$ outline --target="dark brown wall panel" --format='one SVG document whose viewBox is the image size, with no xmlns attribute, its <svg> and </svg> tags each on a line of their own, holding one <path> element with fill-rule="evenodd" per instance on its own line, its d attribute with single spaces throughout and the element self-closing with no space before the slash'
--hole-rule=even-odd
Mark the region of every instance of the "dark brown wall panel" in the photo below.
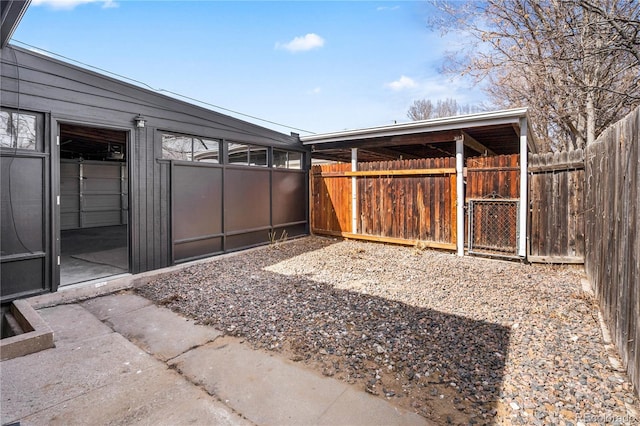
<svg viewBox="0 0 640 426">
<path fill-rule="evenodd" d="M 189 259 L 203 257 L 203 256 L 216 254 L 222 252 L 222 237 L 217 237 L 213 238 L 209 238 L 201 240 L 192 241 L 174 244 L 174 256 L 176 260 L 183 261 Z"/>
<path fill-rule="evenodd" d="M 292 237 L 300 236 L 308 234 L 307 227 L 307 223 L 302 223 L 304 224 L 300 224 L 283 227 L 278 227 L 274 228 L 274 239 L 277 241 L 282 241 Z"/>
<path fill-rule="evenodd" d="M 222 168 L 190 166 L 186 165 L 174 165 L 173 172 L 173 235 L 174 241 L 203 236 L 222 233 Z"/>
<path fill-rule="evenodd" d="M 225 231 L 237 231 L 269 226 L 270 222 L 270 187 L 269 183 L 270 177 L 269 169 L 227 168 L 225 172 L 224 187 L 224 199 Z"/>
<path fill-rule="evenodd" d="M 285 171 L 273 171 L 272 193 L 273 195 L 273 226 L 306 220 L 306 203 L 307 205 L 306 190 L 307 186 L 305 173 Z"/>
<path fill-rule="evenodd" d="M 254 246 L 260 245 L 269 242 L 269 230 L 265 229 L 266 230 L 255 231 L 236 235 L 226 236 L 226 242 L 225 247 L 227 251 L 232 251 Z"/>
</svg>

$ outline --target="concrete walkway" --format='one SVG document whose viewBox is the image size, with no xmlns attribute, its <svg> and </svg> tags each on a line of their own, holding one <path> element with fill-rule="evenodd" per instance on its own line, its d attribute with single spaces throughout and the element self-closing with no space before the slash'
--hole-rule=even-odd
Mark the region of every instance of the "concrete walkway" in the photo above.
<svg viewBox="0 0 640 426">
<path fill-rule="evenodd" d="M 54 331 L 55 348 L 0 363 L 1 425 L 19 421 L 21 425 L 60 424 L 129 424 L 170 425 L 189 424 L 340 425 L 427 425 L 428 421 L 416 414 L 405 411 L 342 382 L 322 376 L 297 364 L 270 354 L 254 350 L 239 340 L 222 336 L 215 328 L 198 325 L 137 295 L 122 293 L 90 299 L 84 302 L 43 308 L 38 311 Z"/>
</svg>

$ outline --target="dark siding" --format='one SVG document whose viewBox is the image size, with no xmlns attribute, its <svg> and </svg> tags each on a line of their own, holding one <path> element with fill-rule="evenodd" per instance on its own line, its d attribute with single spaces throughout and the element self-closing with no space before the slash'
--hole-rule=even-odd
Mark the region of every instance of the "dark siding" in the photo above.
<svg viewBox="0 0 640 426">
<path fill-rule="evenodd" d="M 147 118 L 149 126 L 173 131 L 275 146 L 302 148 L 295 138 L 184 102 L 65 63 L 24 50 L 8 47 L 2 51 L 3 103 L 16 104 L 18 87 L 15 78 L 17 74 L 13 59 L 14 52 L 20 65 L 20 82 L 19 87 L 21 107 L 44 111 L 52 111 L 56 115 L 83 118 L 92 123 L 98 123 L 106 120 L 120 124 L 132 125 L 133 116 L 140 113 Z"/>
<path fill-rule="evenodd" d="M 171 262 L 171 251 L 170 204 L 170 196 L 169 192 L 170 184 L 170 162 L 159 162 L 158 166 L 160 175 L 159 196 L 160 201 L 159 204 L 160 229 L 159 236 L 159 245 L 158 250 L 160 254 L 156 260 L 158 267 Z"/>
<path fill-rule="evenodd" d="M 296 137 L 286 135 L 218 113 L 109 77 L 13 46 L 9 46 L 1 51 L 0 85 L 2 105 L 31 111 L 48 112 L 54 122 L 69 122 L 126 129 L 130 130 L 129 153 L 131 241 L 131 271 L 135 273 L 167 266 L 171 263 L 170 229 L 170 163 L 160 161 L 160 142 L 158 130 L 306 151 Z M 133 118 L 140 113 L 148 120 L 144 129 L 134 129 Z"/>
</svg>

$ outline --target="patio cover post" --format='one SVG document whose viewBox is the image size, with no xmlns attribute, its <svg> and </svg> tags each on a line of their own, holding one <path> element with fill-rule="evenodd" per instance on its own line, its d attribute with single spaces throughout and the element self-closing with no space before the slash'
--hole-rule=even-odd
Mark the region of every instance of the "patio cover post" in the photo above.
<svg viewBox="0 0 640 426">
<path fill-rule="evenodd" d="M 352 207 L 351 211 L 352 227 L 351 232 L 355 234 L 357 233 L 357 179 L 354 175 L 351 180 L 351 187 Z M 357 148 L 351 148 L 351 171 L 357 171 Z"/>
<path fill-rule="evenodd" d="M 457 196 L 456 209 L 456 234 L 457 256 L 464 256 L 464 178 L 463 174 L 464 160 L 464 135 L 455 138 L 456 146 L 456 192 Z"/>
<path fill-rule="evenodd" d="M 519 223 L 518 256 L 526 257 L 527 223 L 528 203 L 528 183 L 527 179 L 528 161 L 528 143 L 527 139 L 528 131 L 528 127 L 527 116 L 520 118 L 520 192 L 519 217 Z"/>
</svg>

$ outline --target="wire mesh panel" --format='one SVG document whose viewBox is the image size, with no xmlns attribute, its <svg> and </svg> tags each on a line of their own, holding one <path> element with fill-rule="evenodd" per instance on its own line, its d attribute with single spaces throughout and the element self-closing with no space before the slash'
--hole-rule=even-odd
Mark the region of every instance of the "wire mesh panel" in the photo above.
<svg viewBox="0 0 640 426">
<path fill-rule="evenodd" d="M 506 257 L 518 257 L 517 253 L 519 232 L 518 221 L 519 199 L 474 199 L 469 201 L 469 238 L 468 249 L 469 253 Z"/>
</svg>

